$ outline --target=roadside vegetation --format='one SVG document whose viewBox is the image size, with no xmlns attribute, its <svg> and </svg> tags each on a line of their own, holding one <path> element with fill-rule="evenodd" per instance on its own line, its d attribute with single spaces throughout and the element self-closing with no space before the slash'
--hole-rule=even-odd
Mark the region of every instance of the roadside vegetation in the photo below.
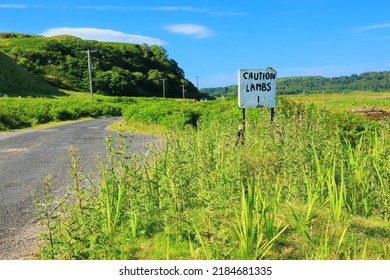
<svg viewBox="0 0 390 280">
<path fill-rule="evenodd" d="M 240 112 L 234 99 L 194 103 L 184 100 L 172 100 L 153 98 L 133 98 L 123 108 L 123 124 L 135 122 L 166 127 L 162 138 L 143 155 L 129 155 L 125 152 L 132 139 L 119 130 L 117 138 L 106 138 L 107 156 L 97 160 L 100 170 L 97 179 L 89 178 L 78 171 L 77 147 L 70 147 L 70 173 L 74 180 L 64 197 L 55 197 L 49 177 L 33 195 L 42 227 L 40 258 L 47 259 L 390 259 L 390 188 L 390 167 L 389 124 L 387 120 L 376 121 L 343 112 L 329 112 L 322 106 L 295 102 L 278 97 L 276 116 L 271 125 L 269 110 L 247 109 L 245 142 L 237 141 L 237 130 L 240 123 Z"/>
<path fill-rule="evenodd" d="M 65 97 L 51 98 L 0 98 L 0 131 L 11 130 L 32 127 L 41 124 L 45 124 L 51 122 L 55 122 L 71 120 L 76 120 L 81 118 L 90 117 L 118 116 L 122 115 L 122 109 L 124 104 L 119 98 L 97 97 L 93 99 L 87 94 L 64 92 Z"/>
</svg>

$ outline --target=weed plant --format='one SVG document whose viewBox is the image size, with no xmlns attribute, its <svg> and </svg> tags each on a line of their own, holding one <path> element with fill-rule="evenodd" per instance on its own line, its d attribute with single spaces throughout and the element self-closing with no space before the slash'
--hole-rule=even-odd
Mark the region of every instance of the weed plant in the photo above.
<svg viewBox="0 0 390 280">
<path fill-rule="evenodd" d="M 169 130 L 155 146 L 147 147 L 148 155 L 127 154 L 127 147 L 132 142 L 120 131 L 116 139 L 106 138 L 107 157 L 98 161 L 100 171 L 96 180 L 87 177 L 77 171 L 77 154 L 72 152 L 71 171 L 74 181 L 65 199 L 49 200 L 47 194 L 36 201 L 38 213 L 45 228 L 43 235 L 42 258 L 57 259 L 390 259 L 389 186 L 389 123 L 370 122 L 343 114 L 331 114 L 313 105 L 294 104 L 279 99 L 275 119 L 271 124 L 268 110 L 247 110 L 245 142 L 236 144 L 237 129 L 240 122 L 239 111 L 234 104 L 225 101 L 209 105 L 194 105 L 199 117 L 196 126 L 171 122 Z M 145 102 L 148 109 L 139 108 L 139 112 L 145 112 L 154 106 Z M 52 202 L 56 214 L 45 205 Z"/>
</svg>

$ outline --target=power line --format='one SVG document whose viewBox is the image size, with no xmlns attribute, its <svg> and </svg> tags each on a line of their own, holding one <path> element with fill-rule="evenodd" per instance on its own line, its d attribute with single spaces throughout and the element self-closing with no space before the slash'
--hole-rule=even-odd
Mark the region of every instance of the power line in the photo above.
<svg viewBox="0 0 390 280">
<path fill-rule="evenodd" d="M 88 68 L 89 76 L 90 92 L 92 99 L 93 97 L 92 80 L 92 66 L 90 53 L 97 52 L 97 50 L 89 50 L 89 49 L 86 51 L 82 51 L 80 52 L 87 53 L 88 59 Z"/>
</svg>

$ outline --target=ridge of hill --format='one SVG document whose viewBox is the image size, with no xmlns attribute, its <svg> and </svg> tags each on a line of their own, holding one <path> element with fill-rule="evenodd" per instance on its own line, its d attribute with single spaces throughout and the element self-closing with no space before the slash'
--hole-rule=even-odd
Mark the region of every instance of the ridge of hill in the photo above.
<svg viewBox="0 0 390 280">
<path fill-rule="evenodd" d="M 10 58 L 2 52 L 0 52 L 0 97 L 3 96 L 15 97 L 16 96 L 26 96 L 26 95 L 35 97 L 42 96 L 46 97 L 56 95 L 62 95 L 62 93 L 56 88 L 48 84 L 40 78 L 26 70 L 22 67 L 18 65 Z"/>
<path fill-rule="evenodd" d="M 74 36 L 66 35 L 47 37 L 15 33 L 0 33 L 0 49 L 10 57 L 19 65 L 56 87 L 66 89 L 80 91 L 89 91 L 88 58 L 85 51 L 90 50 L 97 50 L 91 54 L 93 83 L 94 92 L 116 96 L 161 96 L 163 92 L 163 78 L 165 83 L 166 97 L 182 97 L 181 85 L 185 85 L 186 97 L 197 97 L 198 92 L 195 86 L 185 78 L 184 72 L 173 59 L 169 59 L 166 51 L 163 47 L 154 45 L 150 46 L 145 44 L 140 45 L 127 43 L 101 42 L 90 40 L 84 40 Z"/>
</svg>

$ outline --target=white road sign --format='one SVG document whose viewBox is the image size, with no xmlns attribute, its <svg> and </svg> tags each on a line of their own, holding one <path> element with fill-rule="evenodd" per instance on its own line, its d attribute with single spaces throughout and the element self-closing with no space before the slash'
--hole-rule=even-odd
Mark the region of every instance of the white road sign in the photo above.
<svg viewBox="0 0 390 280">
<path fill-rule="evenodd" d="M 271 68 L 265 69 L 238 69 L 238 106 L 241 108 L 255 108 L 260 107 L 273 108 L 275 107 L 276 91 L 276 84 L 277 74 L 275 70 Z"/>
</svg>

